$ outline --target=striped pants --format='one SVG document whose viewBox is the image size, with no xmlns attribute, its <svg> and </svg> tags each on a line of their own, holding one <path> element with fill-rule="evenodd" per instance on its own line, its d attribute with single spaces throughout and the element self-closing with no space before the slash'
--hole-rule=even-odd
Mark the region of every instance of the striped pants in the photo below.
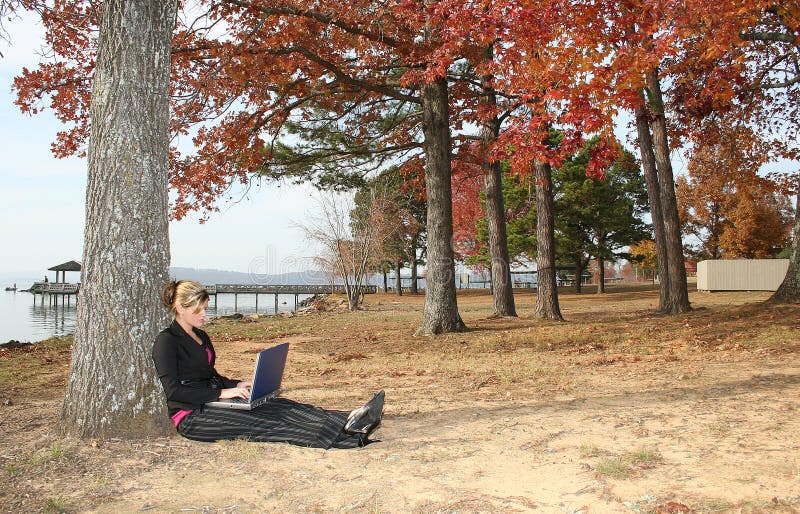
<svg viewBox="0 0 800 514">
<path fill-rule="evenodd" d="M 244 439 L 260 442 L 283 442 L 306 447 L 325 448 L 356 448 L 369 443 L 363 434 L 350 434 L 342 431 L 349 412 L 328 410 L 282 398 L 275 398 L 250 411 L 242 410 L 206 407 L 195 410 L 181 421 L 177 428 L 178 433 L 187 438 L 200 441 L 212 441 L 232 439 Z"/>
</svg>

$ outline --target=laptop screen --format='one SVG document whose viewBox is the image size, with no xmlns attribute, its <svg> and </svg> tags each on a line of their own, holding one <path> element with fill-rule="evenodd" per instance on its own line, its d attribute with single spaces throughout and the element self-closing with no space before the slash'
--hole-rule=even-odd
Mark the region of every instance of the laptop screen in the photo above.
<svg viewBox="0 0 800 514">
<path fill-rule="evenodd" d="M 287 358 L 289 343 L 283 343 L 273 347 L 260 351 L 257 357 L 251 392 L 250 397 L 251 401 L 260 398 L 280 389 L 281 382 Z"/>
</svg>

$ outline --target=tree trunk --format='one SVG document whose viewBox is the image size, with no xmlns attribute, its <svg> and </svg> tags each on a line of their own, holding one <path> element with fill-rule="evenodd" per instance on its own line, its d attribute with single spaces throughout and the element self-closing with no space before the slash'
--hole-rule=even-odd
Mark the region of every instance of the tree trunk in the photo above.
<svg viewBox="0 0 800 514">
<path fill-rule="evenodd" d="M 605 260 L 601 258 L 597 258 L 598 270 L 598 285 L 596 293 L 598 294 L 602 294 L 606 292 L 605 287 Z"/>
<path fill-rule="evenodd" d="M 349 311 L 353 312 L 354 311 L 359 310 L 360 301 L 361 297 L 361 288 L 352 288 L 348 293 L 348 307 Z"/>
<path fill-rule="evenodd" d="M 771 296 L 770 301 L 780 303 L 800 303 L 800 200 L 800 194 L 798 194 L 796 201 L 796 213 L 792 241 L 792 250 L 790 257 L 789 267 L 782 283 L 774 294 Z"/>
<path fill-rule="evenodd" d="M 583 259 L 580 255 L 575 261 L 576 270 L 575 275 L 575 290 L 576 294 L 582 294 L 582 279 L 581 281 L 583 270 Z"/>
<path fill-rule="evenodd" d="M 537 162 L 535 166 L 537 213 L 537 273 L 538 277 L 537 296 L 534 317 L 552 319 L 563 320 L 560 310 L 558 299 L 555 268 L 554 223 L 552 183 L 552 171 L 549 163 L 541 163 Z"/>
<path fill-rule="evenodd" d="M 448 88 L 446 79 L 442 78 L 422 86 L 421 92 L 425 158 L 425 177 L 427 201 L 427 221 L 426 226 L 428 231 L 426 292 L 423 318 L 417 334 L 424 335 L 464 331 L 466 328 L 458 311 L 456 296 L 454 254 L 452 245 L 453 231 L 452 217 L 451 154 L 448 108 Z"/>
<path fill-rule="evenodd" d="M 411 276 L 410 293 L 414 295 L 418 295 L 418 272 L 416 252 L 417 251 L 416 244 L 416 238 L 412 243 L 410 250 L 411 257 L 410 260 Z"/>
<path fill-rule="evenodd" d="M 685 312 L 691 309 L 689 302 L 681 229 L 676 200 L 673 172 L 671 164 L 663 99 L 657 69 L 653 69 L 647 73 L 647 91 L 652 116 L 650 121 L 653 137 L 653 144 L 659 181 L 664 230 L 667 253 L 667 267 L 670 275 L 668 313 L 673 314 Z"/>
<path fill-rule="evenodd" d="M 484 176 L 486 213 L 489 249 L 491 260 L 491 279 L 493 302 L 493 316 L 517 316 L 511 278 L 504 202 L 502 187 L 502 167 L 501 162 L 489 159 L 489 150 L 500 134 L 500 122 L 495 115 L 484 120 L 481 134 L 482 142 L 482 164 Z M 496 108 L 497 100 L 495 92 L 492 88 L 492 76 L 482 76 L 482 101 L 492 113 Z M 491 60 L 493 56 L 492 47 L 487 47 L 487 60 Z"/>
<path fill-rule="evenodd" d="M 385 268 L 382 270 L 383 280 L 383 286 L 384 293 L 388 292 L 388 282 L 387 271 Z"/>
<path fill-rule="evenodd" d="M 643 103 L 636 110 L 636 119 L 638 138 L 643 171 L 647 189 L 656 247 L 656 256 L 658 271 L 660 278 L 660 291 L 659 312 L 666 312 L 669 302 L 670 280 L 667 264 L 667 253 L 661 202 L 661 196 L 650 128 L 649 113 L 645 103 L 643 92 L 639 92 Z"/>
<path fill-rule="evenodd" d="M 398 260 L 395 264 L 395 274 L 396 272 L 395 284 L 396 296 L 402 296 L 402 285 L 401 276 L 402 262 Z"/>
<path fill-rule="evenodd" d="M 171 41 L 177 6 L 174 1 L 144 0 L 139 1 L 109 0 L 104 6 L 92 92 L 91 115 L 92 128 L 88 154 L 88 174 L 83 262 L 71 367 L 61 414 L 61 428 L 68 434 L 90 438 L 128 438 L 166 434 L 174 431 L 166 415 L 164 394 L 150 355 L 155 336 L 168 322 L 167 313 L 159 301 L 161 288 L 168 278 L 169 255 L 168 216 L 169 80 Z"/>
</svg>

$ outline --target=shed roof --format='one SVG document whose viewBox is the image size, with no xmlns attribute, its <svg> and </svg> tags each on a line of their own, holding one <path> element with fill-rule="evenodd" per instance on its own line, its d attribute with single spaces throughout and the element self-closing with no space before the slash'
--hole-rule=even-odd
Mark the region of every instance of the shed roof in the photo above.
<svg viewBox="0 0 800 514">
<path fill-rule="evenodd" d="M 67 262 L 54 266 L 48 269 L 50 271 L 81 271 L 81 264 L 76 261 L 72 260 Z"/>
</svg>

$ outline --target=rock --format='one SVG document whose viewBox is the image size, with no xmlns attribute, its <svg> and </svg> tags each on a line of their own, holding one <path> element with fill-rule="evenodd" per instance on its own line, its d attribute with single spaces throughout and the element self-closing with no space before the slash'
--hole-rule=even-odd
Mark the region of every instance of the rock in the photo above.
<svg viewBox="0 0 800 514">
<path fill-rule="evenodd" d="M 30 348 L 34 345 L 29 342 L 21 342 L 17 340 L 11 340 L 6 343 L 1 345 L 2 349 L 24 349 Z"/>
<path fill-rule="evenodd" d="M 244 318 L 243 314 L 239 313 L 235 313 L 230 315 L 221 316 L 219 317 L 223 319 L 234 320 L 238 320 Z"/>
</svg>

